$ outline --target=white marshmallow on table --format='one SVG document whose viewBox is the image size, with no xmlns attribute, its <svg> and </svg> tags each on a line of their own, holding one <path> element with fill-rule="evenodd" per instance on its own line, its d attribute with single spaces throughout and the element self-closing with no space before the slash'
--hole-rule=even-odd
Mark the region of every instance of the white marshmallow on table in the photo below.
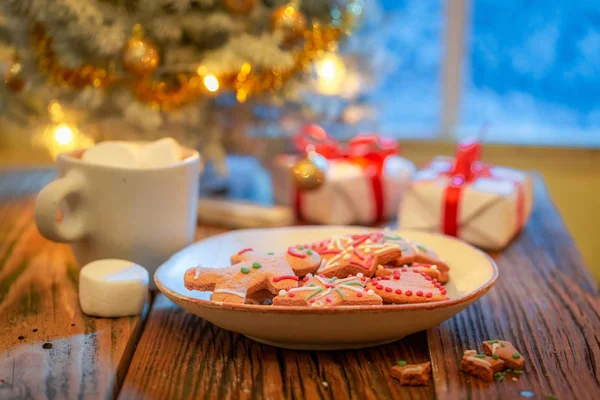
<svg viewBox="0 0 600 400">
<path fill-rule="evenodd" d="M 106 141 L 98 144 L 85 150 L 82 156 L 82 160 L 93 164 L 117 167 L 138 168 L 140 164 L 138 157 L 138 145 L 132 143 L 117 141 Z"/>
<path fill-rule="evenodd" d="M 181 159 L 181 147 L 175 139 L 168 137 L 141 146 L 138 153 L 140 166 L 144 168 L 161 167 L 176 163 Z"/>
<path fill-rule="evenodd" d="M 145 268 L 129 261 L 114 259 L 105 259 L 91 262 L 81 269 L 79 280 L 79 300 L 83 312 L 88 315 L 102 317 L 118 317 L 136 315 L 141 313 L 148 297 L 149 274 Z"/>
</svg>

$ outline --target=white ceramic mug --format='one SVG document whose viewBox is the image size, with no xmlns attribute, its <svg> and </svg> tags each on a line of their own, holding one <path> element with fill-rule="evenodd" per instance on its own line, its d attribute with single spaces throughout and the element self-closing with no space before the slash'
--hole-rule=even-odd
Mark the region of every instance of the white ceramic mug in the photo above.
<svg viewBox="0 0 600 400">
<path fill-rule="evenodd" d="M 75 256 L 80 266 L 99 259 L 116 258 L 131 261 L 146 267 L 152 277 L 157 267 L 164 262 L 175 252 L 193 242 L 196 226 L 199 175 L 201 170 L 199 153 L 191 149 L 182 149 L 182 159 L 174 164 L 158 168 L 138 169 L 95 165 L 81 160 L 84 149 L 58 155 L 57 164 L 60 177 L 42 189 L 37 198 L 35 209 L 36 224 L 41 234 L 51 240 L 59 242 L 70 242 Z M 64 211 L 62 219 L 58 217 L 60 210 Z"/>
</svg>

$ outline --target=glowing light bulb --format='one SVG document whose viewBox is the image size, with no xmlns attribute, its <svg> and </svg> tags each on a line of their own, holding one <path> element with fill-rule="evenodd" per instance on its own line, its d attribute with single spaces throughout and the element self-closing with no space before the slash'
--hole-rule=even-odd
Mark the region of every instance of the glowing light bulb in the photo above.
<svg viewBox="0 0 600 400">
<path fill-rule="evenodd" d="M 214 75 L 210 74 L 203 77 L 203 83 L 207 90 L 211 92 L 216 92 L 219 88 L 219 81 Z"/>
<path fill-rule="evenodd" d="M 54 139 L 59 145 L 66 146 L 70 144 L 73 140 L 73 130 L 68 125 L 64 123 L 57 126 L 54 131 Z"/>
<path fill-rule="evenodd" d="M 314 70 L 318 81 L 316 82 L 318 91 L 325 94 L 336 94 L 341 91 L 342 88 L 347 75 L 346 67 L 342 59 L 336 53 L 327 53 L 322 58 L 315 62 Z"/>
</svg>

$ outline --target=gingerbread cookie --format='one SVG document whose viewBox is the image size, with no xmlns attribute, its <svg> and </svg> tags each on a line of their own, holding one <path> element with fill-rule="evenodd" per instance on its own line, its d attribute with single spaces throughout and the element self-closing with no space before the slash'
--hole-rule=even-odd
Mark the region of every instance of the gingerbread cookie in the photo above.
<svg viewBox="0 0 600 400">
<path fill-rule="evenodd" d="M 250 248 L 243 249 L 231 257 L 232 264 L 235 264 L 244 261 L 250 260 L 257 257 L 280 256 L 286 259 L 297 276 L 302 277 L 309 273 L 314 273 L 320 265 L 322 259 L 318 252 L 314 251 L 310 247 L 302 245 L 289 247 L 284 254 L 274 252 L 266 253 L 257 252 Z"/>
<path fill-rule="evenodd" d="M 483 342 L 483 351 L 486 355 L 503 360 L 507 368 L 515 370 L 520 370 L 524 367 L 525 361 L 524 357 L 518 352 L 510 342 L 499 340 L 490 340 Z"/>
<path fill-rule="evenodd" d="M 425 274 L 414 270 L 411 272 L 403 272 L 396 270 L 392 276 L 378 277 L 374 278 L 367 284 L 367 288 L 373 289 L 377 294 L 383 298 L 384 303 L 389 304 L 389 303 L 396 304 L 433 302 L 446 300 L 450 299 L 446 296 L 446 289 L 438 282 Z"/>
<path fill-rule="evenodd" d="M 337 236 L 328 241 L 315 244 L 312 248 L 319 253 L 324 260 L 316 273 L 322 274 L 327 277 L 344 277 L 361 273 L 368 277 L 373 276 L 377 265 L 389 263 L 399 257 L 401 253 L 399 244 L 387 243 L 384 239 L 384 234 L 380 232 L 366 233 L 361 235 Z"/>
<path fill-rule="evenodd" d="M 440 270 L 436 265 L 423 264 L 415 263 L 411 265 L 404 264 L 402 267 L 396 264 L 390 264 L 381 266 L 378 266 L 376 271 L 375 276 L 380 277 L 389 276 L 393 275 L 396 270 L 398 270 L 402 272 L 406 272 L 415 270 L 419 272 L 423 272 L 433 279 L 442 284 L 448 283 L 449 279 L 449 272 Z"/>
<path fill-rule="evenodd" d="M 391 369 L 391 376 L 400 381 L 401 385 L 408 385 L 412 386 L 427 385 L 429 382 L 431 371 L 431 363 L 429 362 L 418 364 L 407 364 L 405 361 L 401 360 Z"/>
<path fill-rule="evenodd" d="M 287 290 L 297 286 L 299 278 L 295 274 L 288 262 L 283 257 L 266 255 L 268 256 L 258 256 L 225 268 L 206 268 L 198 267 L 188 269 L 184 276 L 185 287 L 190 290 L 213 291 L 211 298 L 214 301 L 237 303 L 244 303 L 247 295 L 266 288 L 272 293 L 277 293 L 282 289 Z"/>
<path fill-rule="evenodd" d="M 303 286 L 286 290 L 280 290 L 279 294 L 273 299 L 273 305 L 292 306 L 309 306 L 316 307 L 339 306 L 368 305 L 382 305 L 382 298 L 373 292 L 375 291 L 365 289 L 366 278 L 360 273 L 356 276 L 352 276 L 342 279 L 338 279 L 337 277 L 327 278 L 323 276 L 318 276 L 307 275 L 303 280 Z"/>
<path fill-rule="evenodd" d="M 460 366 L 460 370 L 476 377 L 489 382 L 493 382 L 494 378 L 494 374 L 500 371 L 504 368 L 504 361 L 498 358 L 496 359 L 483 354 L 479 354 L 474 350 L 466 350 L 464 353 Z"/>
<path fill-rule="evenodd" d="M 414 253 L 412 260 L 413 263 L 418 263 L 432 265 L 436 265 L 438 270 L 448 272 L 450 269 L 448 265 L 432 250 L 428 247 L 422 244 L 412 241 L 407 241 L 411 246 Z M 397 262 L 402 262 L 400 257 Z M 404 261 L 403 264 L 407 264 Z"/>
</svg>

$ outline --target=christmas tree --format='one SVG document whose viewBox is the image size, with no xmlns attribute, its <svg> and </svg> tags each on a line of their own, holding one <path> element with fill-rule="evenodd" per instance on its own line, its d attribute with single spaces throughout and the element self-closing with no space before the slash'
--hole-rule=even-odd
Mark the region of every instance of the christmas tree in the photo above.
<svg viewBox="0 0 600 400">
<path fill-rule="evenodd" d="M 117 138 L 148 139 L 169 135 L 201 149 L 206 157 L 219 161 L 223 158 L 223 128 L 218 122 L 218 99 L 227 94 L 232 103 L 241 104 L 251 100 L 271 101 L 293 95 L 294 80 L 300 80 L 308 67 L 326 52 L 336 51 L 338 42 L 355 24 L 362 11 L 363 1 L 279 0 L 4 0 L 0 6 L 0 40 L 5 44 L 0 52 L 7 60 L 3 67 L 5 85 L 1 85 L 0 112 L 12 129 L 25 126 L 28 134 L 42 141 L 52 140 L 64 145 L 59 150 L 86 145 L 91 141 Z M 224 118 L 243 119 L 246 114 L 233 110 Z"/>
</svg>

